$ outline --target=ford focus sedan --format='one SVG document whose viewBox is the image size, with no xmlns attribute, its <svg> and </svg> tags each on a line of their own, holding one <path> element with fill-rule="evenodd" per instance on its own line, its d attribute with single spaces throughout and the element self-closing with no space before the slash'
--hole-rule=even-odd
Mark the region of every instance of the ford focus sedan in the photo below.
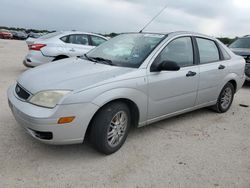
<svg viewBox="0 0 250 188">
<path fill-rule="evenodd" d="M 243 58 L 234 54 L 225 46 L 217 40 L 204 35 L 187 32 L 175 32 L 167 34 L 137 33 L 122 34 L 106 42 L 79 58 L 72 58 L 61 60 L 50 65 L 44 65 L 24 72 L 8 90 L 9 105 L 18 123 L 33 137 L 40 141 L 50 144 L 69 144 L 82 143 L 85 138 L 89 138 L 93 146 L 99 151 L 106 154 L 110 154 L 118 150 L 124 143 L 129 131 L 132 126 L 139 127 L 153 123 L 163 119 L 181 114 L 204 107 L 210 107 L 220 113 L 227 112 L 233 101 L 234 95 L 242 86 L 245 80 L 244 70 L 245 62 Z"/>
</svg>

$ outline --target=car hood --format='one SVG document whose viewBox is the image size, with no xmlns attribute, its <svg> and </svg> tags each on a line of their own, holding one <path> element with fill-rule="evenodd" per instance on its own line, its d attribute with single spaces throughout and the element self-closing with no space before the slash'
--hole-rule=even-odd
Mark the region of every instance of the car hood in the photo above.
<svg viewBox="0 0 250 188">
<path fill-rule="evenodd" d="M 55 62 L 46 64 L 29 70 L 25 72 L 18 78 L 17 82 L 25 89 L 33 94 L 40 91 L 49 90 L 81 90 L 86 89 L 90 87 L 95 87 L 101 85 L 119 80 L 123 75 L 128 73 L 136 70 L 137 69 L 122 67 L 112 66 L 98 63 L 94 63 L 89 61 L 78 58 L 70 58 L 62 60 Z"/>
<path fill-rule="evenodd" d="M 235 54 L 243 56 L 249 56 L 250 54 L 250 49 L 242 48 L 231 48 L 231 49 Z"/>
</svg>

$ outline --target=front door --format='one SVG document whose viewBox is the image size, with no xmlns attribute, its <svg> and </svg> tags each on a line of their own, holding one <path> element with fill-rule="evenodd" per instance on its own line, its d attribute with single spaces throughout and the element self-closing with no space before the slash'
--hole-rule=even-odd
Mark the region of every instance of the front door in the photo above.
<svg viewBox="0 0 250 188">
<path fill-rule="evenodd" d="M 181 67 L 179 71 L 172 71 L 150 72 L 148 74 L 148 120 L 183 110 L 193 107 L 195 104 L 197 93 L 199 78 L 199 69 L 195 61 L 194 48 L 193 42 L 191 37 L 182 37 L 173 40 L 162 50 L 153 63 L 153 64 L 162 62 L 163 61 L 174 61 Z"/>
</svg>

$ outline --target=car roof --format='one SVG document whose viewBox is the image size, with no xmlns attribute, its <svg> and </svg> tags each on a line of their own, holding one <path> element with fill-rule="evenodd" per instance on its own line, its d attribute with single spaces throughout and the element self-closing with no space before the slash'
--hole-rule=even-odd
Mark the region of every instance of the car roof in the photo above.
<svg viewBox="0 0 250 188">
<path fill-rule="evenodd" d="M 187 31 L 174 31 L 172 32 L 140 32 L 143 34 L 155 34 L 168 36 L 172 37 L 182 35 L 191 35 L 201 37 L 207 38 L 215 40 L 217 39 L 215 38 L 214 37 L 199 33 L 195 32 Z M 138 32 L 130 32 L 126 33 L 122 33 L 124 34 L 135 33 L 140 33 Z"/>
<path fill-rule="evenodd" d="M 88 32 L 76 31 L 59 31 L 60 33 L 60 35 L 64 35 L 77 34 L 81 34 L 92 35 L 99 36 L 106 39 L 106 37 L 102 35 Z"/>
</svg>

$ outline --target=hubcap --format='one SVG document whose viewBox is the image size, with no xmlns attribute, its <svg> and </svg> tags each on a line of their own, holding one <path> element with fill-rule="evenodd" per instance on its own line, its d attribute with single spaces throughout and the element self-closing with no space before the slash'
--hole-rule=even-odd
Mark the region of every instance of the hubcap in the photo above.
<svg viewBox="0 0 250 188">
<path fill-rule="evenodd" d="M 119 111 L 121 112 L 116 113 L 112 119 L 109 126 L 108 130 L 107 137 L 108 144 L 112 147 L 118 146 L 125 134 L 128 122 L 128 118 L 126 113 L 123 111 Z"/>
<path fill-rule="evenodd" d="M 225 89 L 222 94 L 221 101 L 221 106 L 223 109 L 227 109 L 231 103 L 232 98 L 233 94 L 231 88 L 230 89 L 229 87 Z"/>
</svg>

